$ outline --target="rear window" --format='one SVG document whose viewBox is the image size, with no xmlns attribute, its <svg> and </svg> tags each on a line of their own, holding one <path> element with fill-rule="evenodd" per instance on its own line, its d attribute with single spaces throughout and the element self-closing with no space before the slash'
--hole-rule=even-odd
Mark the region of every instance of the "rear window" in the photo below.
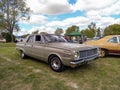
<svg viewBox="0 0 120 90">
<path fill-rule="evenodd" d="M 41 36 L 40 35 L 36 35 L 36 37 L 35 41 L 41 41 Z"/>
</svg>

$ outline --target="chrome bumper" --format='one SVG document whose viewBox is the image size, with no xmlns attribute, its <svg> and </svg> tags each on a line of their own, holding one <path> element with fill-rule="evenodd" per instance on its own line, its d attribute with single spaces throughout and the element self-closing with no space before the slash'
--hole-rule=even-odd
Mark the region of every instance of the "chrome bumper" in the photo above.
<svg viewBox="0 0 120 90">
<path fill-rule="evenodd" d="M 90 56 L 81 58 L 78 60 L 77 60 L 70 62 L 71 66 L 76 65 L 81 65 L 83 62 L 83 64 L 87 62 L 89 62 L 99 57 L 98 54 L 97 54 Z"/>
</svg>

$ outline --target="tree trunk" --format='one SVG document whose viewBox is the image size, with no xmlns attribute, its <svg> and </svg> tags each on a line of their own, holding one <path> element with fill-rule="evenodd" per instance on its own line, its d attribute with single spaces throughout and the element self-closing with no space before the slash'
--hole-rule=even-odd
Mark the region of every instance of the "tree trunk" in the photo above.
<svg viewBox="0 0 120 90">
<path fill-rule="evenodd" d="M 9 30 L 10 31 L 11 41 L 12 42 L 14 42 L 14 38 L 12 30 L 11 31 Z"/>
<path fill-rule="evenodd" d="M 14 42 L 14 38 L 12 34 L 10 34 L 11 38 L 11 42 L 13 43 Z"/>
</svg>

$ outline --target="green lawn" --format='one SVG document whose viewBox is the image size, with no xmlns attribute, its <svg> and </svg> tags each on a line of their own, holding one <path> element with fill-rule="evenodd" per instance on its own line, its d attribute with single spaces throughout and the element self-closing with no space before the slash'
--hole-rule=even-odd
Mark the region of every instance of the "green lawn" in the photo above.
<svg viewBox="0 0 120 90">
<path fill-rule="evenodd" d="M 100 58 L 88 65 L 84 65 L 73 69 L 68 67 L 66 70 L 60 73 L 57 73 L 55 72 L 50 69 L 49 65 L 43 62 L 33 59 L 30 58 L 23 60 L 20 58 L 19 53 L 15 48 L 15 44 L 4 44 L 0 43 L 0 90 L 120 90 L 120 56 L 111 56 L 104 58 Z"/>
</svg>

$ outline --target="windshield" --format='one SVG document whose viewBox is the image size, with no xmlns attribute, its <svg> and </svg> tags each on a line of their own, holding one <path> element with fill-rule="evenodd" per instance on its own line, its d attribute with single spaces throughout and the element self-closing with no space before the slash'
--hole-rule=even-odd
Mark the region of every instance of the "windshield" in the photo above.
<svg viewBox="0 0 120 90">
<path fill-rule="evenodd" d="M 45 40 L 48 42 L 66 42 L 66 41 L 63 36 L 59 35 L 46 34 L 48 35 L 44 35 Z"/>
</svg>

